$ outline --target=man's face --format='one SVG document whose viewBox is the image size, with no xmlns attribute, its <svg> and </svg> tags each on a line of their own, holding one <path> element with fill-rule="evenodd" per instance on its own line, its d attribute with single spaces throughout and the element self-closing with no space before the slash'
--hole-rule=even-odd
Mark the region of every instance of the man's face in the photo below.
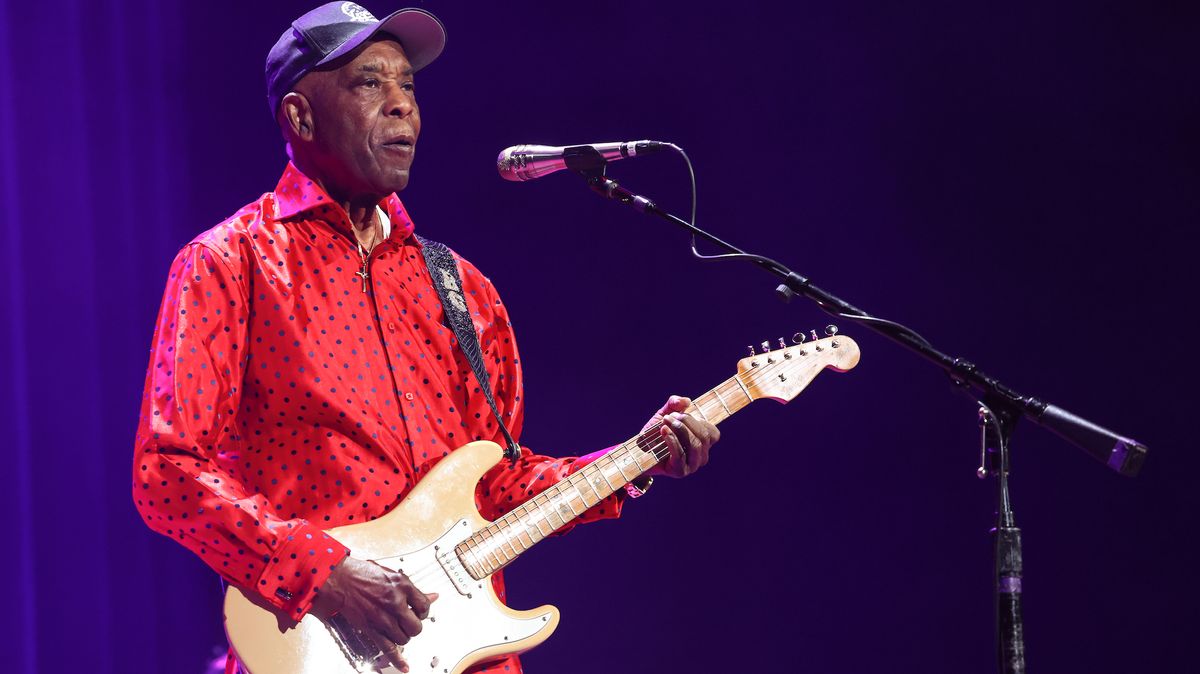
<svg viewBox="0 0 1200 674">
<path fill-rule="evenodd" d="M 414 90 L 412 68 L 401 46 L 393 40 L 370 41 L 355 56 L 335 69 L 310 73 L 295 88 L 309 100 L 312 109 L 313 133 L 309 156 L 326 188 L 336 198 L 350 199 L 364 195 L 381 196 L 403 190 L 407 185 L 420 129 L 420 118 Z"/>
</svg>

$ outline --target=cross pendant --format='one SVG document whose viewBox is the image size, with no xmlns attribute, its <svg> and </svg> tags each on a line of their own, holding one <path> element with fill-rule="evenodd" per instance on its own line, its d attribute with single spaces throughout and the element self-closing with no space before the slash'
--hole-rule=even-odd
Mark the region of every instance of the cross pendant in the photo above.
<svg viewBox="0 0 1200 674">
<path fill-rule="evenodd" d="M 369 278 L 369 273 L 366 268 L 365 263 L 362 270 L 356 272 L 354 273 L 362 278 L 362 292 L 365 293 L 367 292 L 367 282 Z"/>
</svg>

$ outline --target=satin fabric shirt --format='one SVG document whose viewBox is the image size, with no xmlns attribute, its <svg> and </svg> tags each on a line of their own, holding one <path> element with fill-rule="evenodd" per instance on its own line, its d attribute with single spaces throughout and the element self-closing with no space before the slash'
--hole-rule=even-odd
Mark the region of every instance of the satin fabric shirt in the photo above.
<svg viewBox="0 0 1200 674">
<path fill-rule="evenodd" d="M 136 442 L 132 487 L 137 508 L 150 527 L 182 543 L 230 582 L 253 592 L 298 620 L 310 609 L 316 590 L 349 552 L 324 530 L 376 518 L 391 510 L 436 463 L 457 447 L 479 438 L 504 443 L 474 375 L 447 327 L 408 214 L 394 193 L 380 203 L 391 221 L 391 235 L 367 255 L 364 293 L 363 260 L 345 211 L 291 163 L 274 189 L 184 247 L 172 264 L 154 334 Z M 500 411 L 513 436 L 519 438 L 524 413 L 520 363 L 509 317 L 492 284 L 470 263 L 457 257 L 466 298 Z M 578 459 L 541 457 L 524 448 L 516 465 L 505 460 L 489 471 L 476 487 L 476 502 L 484 518 L 495 519 L 583 465 Z M 618 516 L 623 495 L 621 491 L 583 514 L 577 522 Z M 520 671 L 513 656 L 482 671 Z M 498 572 L 492 581 L 503 600 L 503 580 Z"/>
</svg>

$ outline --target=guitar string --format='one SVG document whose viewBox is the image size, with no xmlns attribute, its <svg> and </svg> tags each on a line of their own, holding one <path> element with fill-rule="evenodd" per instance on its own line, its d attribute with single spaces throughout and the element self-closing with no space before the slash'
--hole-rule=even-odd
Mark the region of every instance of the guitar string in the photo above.
<svg viewBox="0 0 1200 674">
<path fill-rule="evenodd" d="M 589 504 L 579 482 L 586 482 L 582 480 L 569 482 L 567 478 L 515 508 L 503 517 L 474 533 L 466 542 L 478 538 L 476 544 L 488 543 L 492 538 L 496 539 L 496 545 L 478 546 L 484 549 L 482 554 L 477 550 L 473 550 L 477 560 L 498 568 L 510 562 L 538 541 L 533 540 L 533 536 L 528 527 L 510 534 L 501 535 L 505 528 L 515 526 L 522 518 L 530 515 L 531 504 L 537 500 L 543 501 L 534 507 L 534 512 L 557 500 L 565 498 L 572 513 L 571 520 L 579 516 L 572 506 L 577 498 L 585 506 L 584 510 L 596 504 Z M 662 427 L 662 422 L 657 422 L 636 437 L 619 446 L 611 452 L 597 459 L 596 464 L 606 460 L 614 464 L 618 459 L 612 455 L 622 450 L 627 454 L 635 448 L 654 457 L 656 463 L 670 455 L 661 451 L 668 446 L 656 438 L 652 443 L 641 447 L 637 445 L 640 439 L 643 443 L 651 441 L 643 440 L 647 433 L 653 433 Z M 743 386 L 747 383 L 754 384 L 756 388 L 761 387 L 753 380 L 758 379 L 769 370 L 784 370 L 783 374 L 792 373 L 809 365 L 818 366 L 812 369 L 818 371 L 824 368 L 825 364 L 810 359 L 788 362 L 792 359 L 782 359 L 777 361 L 770 361 L 760 369 L 745 371 L 734 376 Z M 693 407 L 702 410 L 704 405 L 712 406 L 712 400 L 707 401 L 701 400 L 711 393 L 717 392 L 729 383 L 728 379 L 709 392 L 700 396 L 693 400 Z M 563 524 L 557 526 L 543 513 L 543 518 L 551 527 L 551 533 L 566 525 L 568 520 L 561 515 L 557 515 Z M 519 539 L 522 530 L 526 531 L 526 537 L 533 542 L 528 546 Z M 543 538 L 549 535 L 545 533 L 537 526 L 538 534 Z M 568 493 L 572 488 L 576 491 L 575 496 Z M 589 488 L 595 493 L 595 487 L 589 483 Z M 486 557 L 490 554 L 498 564 Z M 506 544 L 512 554 L 503 549 Z M 521 514 L 512 516 L 521 510 Z M 501 562 L 501 557 L 507 558 Z"/>
<path fill-rule="evenodd" d="M 506 558 L 491 573 L 515 559 L 520 554 L 529 548 L 519 541 L 519 533 L 503 536 L 501 534 L 505 527 L 515 526 L 516 522 L 501 522 L 519 509 L 526 511 L 523 515 L 517 516 L 516 521 L 531 514 L 527 504 L 545 496 L 543 503 L 537 505 L 535 509 L 542 509 L 552 501 L 565 497 L 571 504 L 576 500 L 574 496 L 564 494 L 564 487 L 574 489 L 582 503 L 587 507 L 587 500 L 578 484 L 564 484 L 572 477 L 581 473 L 575 473 L 541 492 L 500 518 L 474 533 L 462 542 L 468 542 L 483 533 L 488 532 L 478 543 L 486 542 L 494 537 L 499 543 L 484 551 L 484 555 L 489 553 L 499 561 L 502 554 Z M 634 437 L 621 444 L 589 465 L 595 465 L 602 461 L 617 462 L 613 455 L 622 451 L 626 453 L 635 448 L 654 457 L 656 464 L 670 456 L 669 445 L 656 432 L 663 427 L 663 421 L 658 421 Z M 700 407 L 700 399 L 716 391 L 733 379 L 737 379 L 744 386 L 752 383 L 757 389 L 762 387 L 753 380 L 758 379 L 769 370 L 783 369 L 783 374 L 794 374 L 807 366 L 816 365 L 814 369 L 817 374 L 829 364 L 815 359 L 796 360 L 791 358 L 782 358 L 766 364 L 761 368 L 740 372 L 708 392 L 694 399 L 692 407 Z M 440 563 L 422 566 L 408 576 L 415 586 L 418 580 L 427 581 L 440 575 L 445 576 Z M 578 517 L 571 507 L 572 515 L 569 521 L 558 515 L 563 524 L 556 527 L 547 517 L 542 517 L 552 527 L 551 534 Z M 649 433 L 653 433 L 655 440 L 645 448 L 638 446 L 638 441 Z M 473 551 L 477 560 L 491 567 L 492 563 L 477 551 Z M 510 556 L 501 546 L 507 544 L 514 554 Z M 539 525 L 537 530 L 544 540 L 549 534 L 543 534 Z M 523 550 L 518 551 L 513 543 L 514 539 Z M 810 382 L 816 376 L 813 374 L 804 385 Z M 526 536 L 532 541 L 532 536 L 527 531 Z M 659 454 L 662 449 L 668 449 L 666 453 Z M 618 466 L 618 473 L 625 477 Z M 746 391 L 739 388 L 744 397 Z M 647 468 L 637 474 L 642 475 Z M 737 411 L 733 410 L 726 418 Z M 754 401 L 751 397 L 747 402 Z M 725 407 L 718 402 L 721 408 Z"/>
<path fill-rule="evenodd" d="M 578 516 L 572 506 L 577 496 L 586 509 L 596 504 L 589 504 L 585 494 L 578 483 L 587 481 L 581 480 L 574 483 L 564 481 L 550 488 L 514 509 L 510 514 L 505 516 L 505 521 L 498 520 L 472 535 L 472 539 L 482 534 L 478 543 L 485 543 L 494 538 L 499 539 L 495 549 L 484 549 L 485 555 L 476 554 L 476 558 L 481 558 L 490 565 L 491 561 L 485 557 L 488 552 L 499 561 L 501 554 L 509 559 L 499 563 L 500 567 L 511 561 L 522 552 L 538 541 L 533 541 L 533 536 L 527 530 L 526 537 L 534 542 L 527 546 L 520 539 L 521 530 L 517 530 L 515 534 L 501 535 L 503 529 L 510 526 L 514 526 L 523 517 L 530 515 L 530 504 L 540 498 L 543 502 L 536 505 L 536 509 L 540 509 L 554 500 L 564 496 L 572 510 L 572 519 Z M 762 387 L 754 382 L 769 370 L 773 371 L 783 369 L 783 374 L 792 373 L 807 366 L 817 366 L 812 369 L 818 371 L 824 368 L 824 364 L 808 359 L 801 361 L 790 362 L 791 358 L 770 361 L 761 369 L 735 374 L 744 387 L 747 382 L 758 388 Z M 635 447 L 654 457 L 656 463 L 669 456 L 669 452 L 665 453 L 659 452 L 667 446 L 659 441 L 656 436 L 652 444 L 638 447 L 639 442 L 645 443 L 649 441 L 643 439 L 647 433 L 656 432 L 662 425 L 660 421 L 643 433 L 620 446 L 627 454 Z M 720 389 L 728 384 L 729 380 L 693 400 L 693 407 L 703 413 L 704 406 L 714 407 L 714 412 L 720 413 L 711 399 L 707 401 L 702 399 L 715 391 L 718 395 L 717 401 L 729 414 L 733 414 L 719 397 Z M 598 459 L 597 464 L 604 459 L 614 464 L 618 459 L 612 455 L 618 451 L 613 452 Z M 552 532 L 558 528 L 546 517 L 542 516 L 552 528 Z M 523 511 L 515 517 L 516 523 L 508 516 L 519 511 Z M 506 544 L 514 554 L 510 556 L 503 548 Z M 539 535 L 543 537 L 548 535 L 541 531 L 541 527 L 537 526 Z M 588 482 L 589 489 L 595 492 L 595 487 Z M 569 493 L 572 488 L 576 491 L 576 496 Z M 567 522 L 559 515 L 559 519 L 564 521 L 562 527 Z M 521 546 L 522 550 L 517 552 L 516 548 Z M 754 398 L 750 398 L 745 401 L 750 402 Z M 617 472 L 621 472 L 619 465 Z"/>
<path fill-rule="evenodd" d="M 561 501 L 565 498 L 572 513 L 570 521 L 555 511 L 562 524 L 557 526 L 542 512 L 542 517 L 551 528 L 552 533 L 578 517 L 573 505 L 577 497 L 586 509 L 591 507 L 577 481 L 569 481 L 576 473 L 518 506 L 501 518 L 476 532 L 465 540 L 481 567 L 496 567 L 490 573 L 504 566 L 541 539 L 535 540 L 528 527 L 511 533 L 504 533 L 505 529 L 516 525 L 521 519 L 530 515 L 530 504 L 537 499 L 543 501 L 534 507 L 534 513 L 557 500 Z M 636 449 L 655 458 L 656 464 L 669 456 L 669 451 L 661 453 L 668 445 L 656 434 L 653 441 L 641 440 L 649 433 L 656 433 L 663 424 L 660 420 L 635 437 L 619 446 L 611 452 L 596 460 L 595 465 L 606 460 L 615 465 L 617 458 L 612 456 L 621 450 L 626 454 Z M 784 370 L 783 374 L 793 373 L 811 365 L 817 373 L 828 364 L 810 359 L 788 362 L 792 359 L 781 359 L 777 361 L 770 361 L 760 369 L 746 371 L 733 375 L 744 387 L 747 382 L 761 388 L 754 380 L 759 378 L 769 370 Z M 430 573 L 444 575 L 439 564 L 420 568 L 409 578 L 428 580 Z M 706 403 L 701 399 L 728 384 L 728 379 L 709 392 L 694 399 L 692 406 L 700 410 L 704 404 L 712 405 L 711 399 Z M 528 546 L 520 540 L 520 531 L 525 531 L 526 537 L 532 542 Z M 541 538 L 547 537 L 540 526 L 536 527 Z M 637 444 L 640 440 L 651 443 L 641 447 Z M 524 512 L 514 518 L 510 516 L 519 511 Z M 477 538 L 474 550 L 470 542 Z M 569 489 L 575 489 L 576 495 L 569 494 Z M 595 493 L 595 487 L 589 483 L 589 488 Z M 490 545 L 480 545 L 490 543 L 494 538 L 496 543 Z M 804 385 L 812 381 L 812 375 Z M 639 475 L 649 468 L 640 470 Z M 618 471 L 625 476 L 618 465 Z M 753 401 L 752 397 L 745 402 Z"/>
</svg>

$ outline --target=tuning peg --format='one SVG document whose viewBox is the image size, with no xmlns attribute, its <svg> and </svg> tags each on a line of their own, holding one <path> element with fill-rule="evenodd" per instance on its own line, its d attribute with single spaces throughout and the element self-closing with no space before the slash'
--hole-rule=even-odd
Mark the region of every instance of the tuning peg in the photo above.
<svg viewBox="0 0 1200 674">
<path fill-rule="evenodd" d="M 786 344 L 784 338 L 780 337 L 779 339 L 778 337 L 779 348 L 782 349 L 786 348 Z"/>
<path fill-rule="evenodd" d="M 828 325 L 825 329 L 826 334 L 829 336 L 836 336 L 838 332 L 838 329 L 836 325 Z"/>
<path fill-rule="evenodd" d="M 770 346 L 769 341 L 763 341 L 761 344 L 761 348 L 763 353 L 770 351 Z"/>
<path fill-rule="evenodd" d="M 810 330 L 811 338 L 815 341 L 819 339 L 816 330 Z"/>
<path fill-rule="evenodd" d="M 801 344 L 805 341 L 806 337 L 803 332 L 796 332 L 792 337 L 793 343 L 797 344 Z"/>
<path fill-rule="evenodd" d="M 750 362 L 751 367 L 757 367 L 759 363 L 755 360 L 753 360 L 754 356 L 756 356 L 755 347 L 752 345 L 748 345 L 748 349 L 752 360 Z"/>
<path fill-rule="evenodd" d="M 753 356 L 757 355 L 757 353 L 754 346 L 752 345 L 748 345 L 747 347 L 749 351 L 749 356 Z"/>
</svg>

